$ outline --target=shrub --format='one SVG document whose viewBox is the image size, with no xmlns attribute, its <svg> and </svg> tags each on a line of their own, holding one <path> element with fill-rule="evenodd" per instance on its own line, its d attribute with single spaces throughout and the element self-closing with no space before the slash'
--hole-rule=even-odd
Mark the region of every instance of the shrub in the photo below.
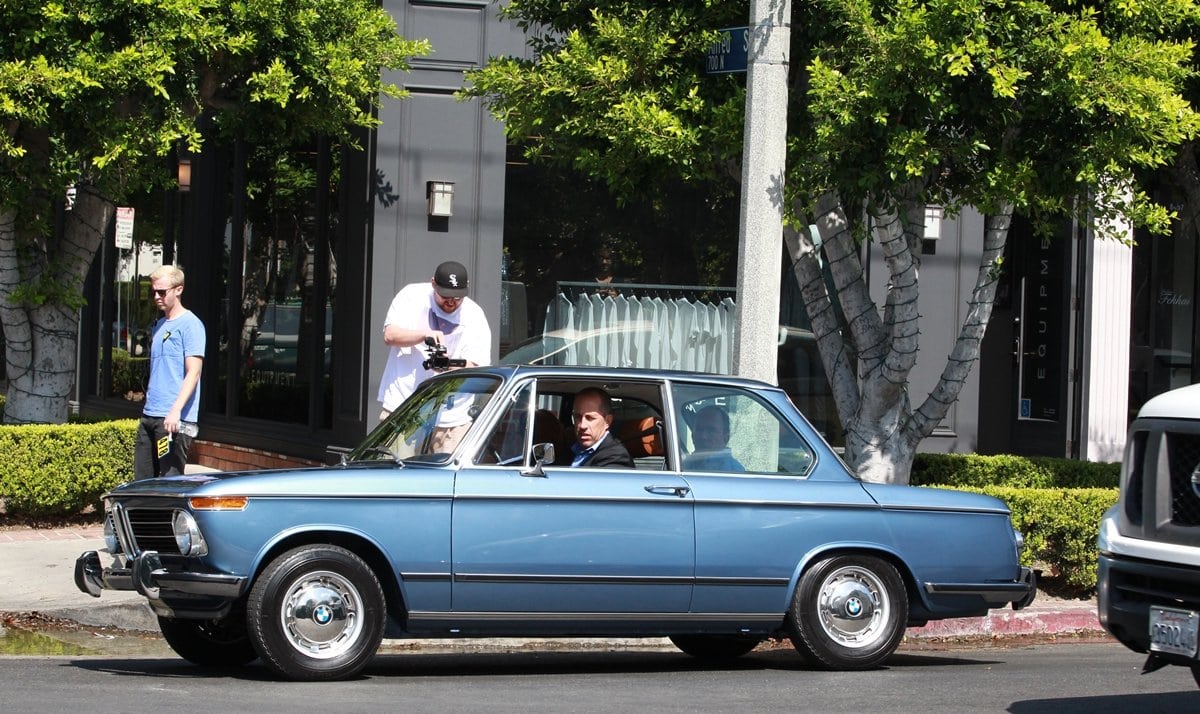
<svg viewBox="0 0 1200 714">
<path fill-rule="evenodd" d="M 8 512 L 35 517 L 73 515 L 90 506 L 99 506 L 101 494 L 132 478 L 132 459 L 136 420 L 128 419 L 90 424 L 38 425 L 11 425 L 0 428 L 0 492 Z"/>
<path fill-rule="evenodd" d="M 1002 455 L 950 454 L 923 454 L 915 456 L 910 482 L 914 485 L 938 485 L 980 488 L 987 486 L 1005 486 L 1023 488 L 1117 488 L 1120 468 L 1120 463 L 1091 463 L 1062 458 Z"/>
<path fill-rule="evenodd" d="M 1096 542 L 1100 522 L 1104 512 L 1117 503 L 1119 492 L 1117 488 L 1074 488 L 1028 489 L 993 486 L 975 490 L 999 498 L 1007 504 L 1012 512 L 1013 525 L 1025 536 L 1025 548 L 1022 558 L 1023 565 L 1047 567 L 1051 574 L 1061 576 L 1065 585 L 1079 594 L 1088 594 L 1096 588 L 1097 549 Z"/>
<path fill-rule="evenodd" d="M 1024 535 L 1026 546 L 1022 558 L 1023 564 L 1039 568 L 1061 578 L 1063 585 L 1074 594 L 1085 596 L 1095 590 L 1097 553 L 1095 545 L 1100 520 L 1104 512 L 1118 501 L 1120 463 L 1091 463 L 1062 458 L 961 454 L 919 454 L 914 461 L 911 482 L 915 485 L 940 486 L 988 494 L 1002 499 L 1010 508 L 1014 525 Z"/>
</svg>

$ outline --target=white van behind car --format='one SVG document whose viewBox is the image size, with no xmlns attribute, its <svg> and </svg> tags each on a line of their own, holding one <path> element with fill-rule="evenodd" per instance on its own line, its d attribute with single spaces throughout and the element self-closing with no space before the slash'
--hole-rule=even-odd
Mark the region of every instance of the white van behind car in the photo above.
<svg viewBox="0 0 1200 714">
<path fill-rule="evenodd" d="M 1200 662 L 1197 658 L 1197 643 L 1200 630 L 1200 384 L 1176 389 L 1151 399 L 1140 410 L 1129 431 L 1121 473 L 1119 502 L 1102 518 L 1098 540 L 1098 618 L 1103 627 L 1127 647 L 1149 655 L 1142 671 L 1149 672 L 1167 665 L 1188 666 L 1200 686 Z"/>
</svg>

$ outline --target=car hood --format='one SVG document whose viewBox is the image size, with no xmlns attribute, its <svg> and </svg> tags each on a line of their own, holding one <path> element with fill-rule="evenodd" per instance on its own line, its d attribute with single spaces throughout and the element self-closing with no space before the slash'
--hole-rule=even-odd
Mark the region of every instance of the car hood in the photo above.
<svg viewBox="0 0 1200 714">
<path fill-rule="evenodd" d="M 1000 499 L 987 495 L 943 488 L 923 487 L 862 482 L 862 486 L 873 499 L 882 507 L 900 508 L 964 510 L 1009 513 L 1010 509 Z"/>
<path fill-rule="evenodd" d="M 148 496 L 243 495 L 247 496 L 284 494 L 298 496 L 328 494 L 335 491 L 344 495 L 378 493 L 385 485 L 394 491 L 398 466 L 391 462 L 363 462 L 344 467 L 314 467 L 244 471 L 195 473 L 132 481 L 114 488 L 108 495 L 115 497 Z M 405 481 L 409 483 L 427 481 L 422 475 L 441 480 L 440 469 L 418 468 L 404 468 Z"/>
</svg>

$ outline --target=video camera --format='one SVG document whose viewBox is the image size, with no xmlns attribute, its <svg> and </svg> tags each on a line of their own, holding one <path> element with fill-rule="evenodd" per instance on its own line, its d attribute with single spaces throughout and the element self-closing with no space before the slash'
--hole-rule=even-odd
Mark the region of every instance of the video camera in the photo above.
<svg viewBox="0 0 1200 714">
<path fill-rule="evenodd" d="M 466 359 L 452 359 L 447 356 L 447 348 L 442 344 L 437 342 L 431 337 L 426 337 L 424 343 L 429 347 L 428 357 L 422 364 L 423 369 L 434 371 L 443 371 L 453 368 L 466 366 Z"/>
</svg>

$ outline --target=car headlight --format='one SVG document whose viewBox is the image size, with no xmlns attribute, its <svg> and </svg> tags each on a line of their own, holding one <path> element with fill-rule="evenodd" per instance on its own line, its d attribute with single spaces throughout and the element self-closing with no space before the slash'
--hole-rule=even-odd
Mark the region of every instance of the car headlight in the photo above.
<svg viewBox="0 0 1200 714">
<path fill-rule="evenodd" d="M 112 512 L 108 511 L 105 516 L 103 528 L 103 539 L 105 543 L 105 550 L 110 554 L 115 555 L 122 552 L 120 543 L 117 537 L 114 522 L 114 516 Z"/>
<path fill-rule="evenodd" d="M 179 552 L 185 556 L 202 556 L 207 555 L 208 551 L 207 545 L 194 518 L 188 511 L 176 511 L 172 520 L 173 533 Z"/>
<path fill-rule="evenodd" d="M 1015 542 L 1016 552 L 1019 557 L 1023 551 L 1025 544 L 1023 534 L 1018 530 L 1014 528 L 1013 530 Z"/>
</svg>

